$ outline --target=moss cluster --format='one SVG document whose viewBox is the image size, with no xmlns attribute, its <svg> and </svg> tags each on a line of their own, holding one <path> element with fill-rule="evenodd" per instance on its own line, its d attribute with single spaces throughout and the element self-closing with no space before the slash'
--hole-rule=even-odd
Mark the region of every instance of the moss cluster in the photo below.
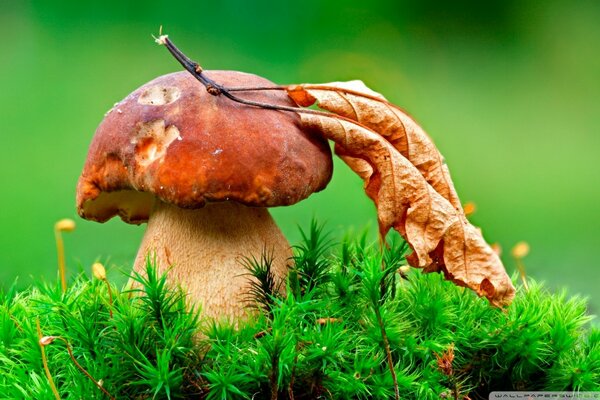
<svg viewBox="0 0 600 400">
<path fill-rule="evenodd" d="M 600 330 L 590 326 L 584 299 L 549 292 L 531 280 L 528 292 L 520 288 L 514 302 L 507 310 L 495 309 L 469 291 L 442 280 L 438 274 L 400 273 L 407 247 L 398 239 L 382 255 L 377 246 L 368 246 L 363 238 L 334 247 L 323 237 L 321 228 L 313 224 L 295 253 L 295 265 L 289 279 L 285 296 L 276 295 L 278 283 L 271 280 L 268 256 L 245 260 L 249 274 L 258 277 L 248 301 L 259 310 L 256 317 L 236 327 L 229 324 L 203 321 L 201 312 L 188 310 L 182 290 L 167 287 L 164 276 L 158 276 L 150 262 L 146 277 L 136 276 L 141 284 L 138 294 L 111 287 L 112 303 L 105 283 L 80 274 L 63 294 L 59 284 L 39 284 L 25 291 L 10 290 L 0 295 L 0 391 L 2 398 L 55 399 L 43 365 L 36 320 L 40 322 L 43 335 L 59 336 L 67 341 L 55 340 L 44 347 L 49 371 L 61 398 L 108 398 L 74 363 L 67 350 L 101 387 L 117 399 L 183 398 L 192 399 L 303 399 L 328 398 L 386 399 L 395 397 L 415 399 L 484 399 L 491 390 L 600 390 Z"/>
</svg>

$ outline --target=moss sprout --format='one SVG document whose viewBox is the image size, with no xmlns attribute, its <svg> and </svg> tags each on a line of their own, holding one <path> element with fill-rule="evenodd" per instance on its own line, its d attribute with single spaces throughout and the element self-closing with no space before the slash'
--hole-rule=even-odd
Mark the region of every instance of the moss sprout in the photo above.
<svg viewBox="0 0 600 400">
<path fill-rule="evenodd" d="M 270 275 L 268 252 L 261 257 L 245 259 L 249 274 L 257 277 L 252 289 L 255 317 L 236 325 L 203 319 L 201 309 L 190 309 L 182 290 L 167 284 L 166 276 L 157 275 L 155 266 L 149 261 L 144 275 L 134 275 L 139 284 L 134 295 L 103 279 L 94 279 L 82 274 L 73 279 L 63 294 L 61 284 L 40 283 L 20 292 L 11 287 L 0 294 L 0 392 L 7 398 L 55 399 L 52 381 L 60 398 L 108 398 L 106 392 L 118 399 L 387 399 L 396 397 L 426 399 L 485 399 L 492 390 L 600 390 L 600 331 L 590 323 L 585 299 L 548 291 L 543 285 L 528 277 L 529 291 L 520 287 L 512 305 L 503 311 L 489 306 L 488 302 L 436 275 L 403 269 L 407 247 L 401 240 L 393 240 L 390 248 L 381 252 L 378 244 L 370 245 L 362 237 L 335 246 L 319 224 L 313 224 L 295 249 L 294 265 L 283 296 Z M 45 347 L 46 365 L 52 379 L 47 378 L 40 350 L 37 318 L 44 336 L 61 338 L 61 342 Z"/>
</svg>

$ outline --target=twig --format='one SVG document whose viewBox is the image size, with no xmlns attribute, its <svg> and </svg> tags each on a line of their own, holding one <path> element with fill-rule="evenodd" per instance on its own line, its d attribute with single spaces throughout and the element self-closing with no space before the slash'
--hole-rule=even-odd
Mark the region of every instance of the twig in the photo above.
<svg viewBox="0 0 600 400">
<path fill-rule="evenodd" d="M 102 387 L 102 385 L 91 376 L 76 359 L 73 353 L 70 345 L 68 341 L 64 338 L 60 336 L 46 336 L 40 338 L 40 345 L 43 349 L 43 347 L 50 344 L 55 340 L 59 340 L 63 342 L 66 346 L 67 351 L 71 359 L 78 369 L 100 389 L 108 398 L 112 400 L 116 400 L 116 398 L 110 394 L 107 390 Z M 43 356 L 45 354 L 42 349 Z M 49 374 L 49 369 L 46 373 Z M 38 328 L 39 326 L 39 320 L 38 322 Z"/>
<path fill-rule="evenodd" d="M 60 340 L 65 344 L 70 357 L 79 370 L 83 373 L 106 395 L 112 400 L 116 400 L 107 390 L 102 387 L 102 385 L 93 378 L 78 362 L 75 358 L 70 345 L 66 339 L 59 336 L 55 338 Z"/>
<path fill-rule="evenodd" d="M 383 322 L 380 311 L 378 305 L 375 305 L 374 309 L 381 333 L 384 344 L 388 366 L 393 380 L 394 385 L 395 399 L 398 400 L 400 399 L 398 383 L 396 374 L 393 363 L 389 341 Z"/>
<path fill-rule="evenodd" d="M 162 35 L 154 40 L 160 45 L 164 45 L 178 62 L 191 74 L 206 87 L 207 92 L 214 96 L 222 95 L 235 102 L 260 108 L 274 110 L 317 115 L 338 119 L 353 123 L 364 127 L 355 121 L 338 115 L 322 111 L 267 103 L 259 102 L 241 98 L 231 93 L 231 89 L 220 84 L 209 78 L 204 74 L 201 66 L 196 62 L 189 58 L 174 45 L 167 35 Z M 266 90 L 286 90 L 285 87 L 279 86 L 271 87 L 234 88 L 237 90 L 255 91 Z"/>
<path fill-rule="evenodd" d="M 204 85 L 210 94 L 216 96 L 221 94 L 235 102 L 260 108 L 317 115 L 343 120 L 360 126 L 370 131 L 372 130 L 357 121 L 336 114 L 317 110 L 258 102 L 241 98 L 231 92 L 258 91 L 270 91 L 274 90 L 287 91 L 292 91 L 296 88 L 331 91 L 357 96 L 379 102 L 409 115 L 405 110 L 382 97 L 360 92 L 350 89 L 332 86 L 316 84 L 259 86 L 253 87 L 226 87 L 217 83 L 203 74 L 203 68 L 196 62 L 187 57 L 168 37 L 168 35 L 161 35 L 157 38 L 154 38 L 156 43 L 160 45 L 164 45 L 178 62 L 191 74 Z"/>
<path fill-rule="evenodd" d="M 292 91 L 296 88 L 301 88 L 304 90 L 313 90 L 332 91 L 347 94 L 358 97 L 369 99 L 386 105 L 392 108 L 394 108 L 408 115 L 410 114 L 401 107 L 395 104 L 390 102 L 383 97 L 372 95 L 346 88 L 321 84 L 292 84 L 288 85 L 280 85 L 260 87 L 227 87 L 229 92 L 257 91 L 266 90 L 273 90 Z"/>
</svg>

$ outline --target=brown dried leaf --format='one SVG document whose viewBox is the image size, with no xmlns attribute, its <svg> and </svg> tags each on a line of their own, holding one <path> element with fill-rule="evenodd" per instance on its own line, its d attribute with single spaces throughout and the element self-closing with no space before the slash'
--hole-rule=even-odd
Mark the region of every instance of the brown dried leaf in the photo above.
<svg viewBox="0 0 600 400">
<path fill-rule="evenodd" d="M 419 125 L 403 111 L 395 105 L 389 102 L 380 94 L 370 89 L 360 80 L 345 82 L 337 82 L 315 85 L 309 84 L 299 85 L 288 88 L 288 93 L 297 104 L 305 107 L 316 103 L 321 108 L 355 121 L 378 133 L 384 137 L 406 158 L 415 166 L 433 188 L 445 198 L 458 210 L 463 210 L 451 179 L 449 171 L 443 157 L 429 137 Z"/>
<path fill-rule="evenodd" d="M 402 234 L 414 251 L 408 261 L 414 266 L 424 268 L 428 271 L 444 271 L 446 278 L 462 286 L 466 286 L 487 297 L 492 304 L 499 306 L 509 304 L 515 292 L 499 258 L 486 243 L 478 229 L 469 224 L 461 210 L 456 208 L 427 182 L 416 167 L 379 134 L 350 120 L 339 117 L 300 113 L 303 125 L 335 143 L 340 156 L 365 182 L 366 193 L 374 200 L 377 208 L 380 231 L 383 238 L 392 227 Z"/>
<path fill-rule="evenodd" d="M 452 342 L 449 347 L 440 355 L 435 352 L 436 361 L 437 359 L 438 368 L 444 375 L 449 376 L 453 376 L 453 363 L 455 355 L 454 350 L 454 345 Z"/>
</svg>

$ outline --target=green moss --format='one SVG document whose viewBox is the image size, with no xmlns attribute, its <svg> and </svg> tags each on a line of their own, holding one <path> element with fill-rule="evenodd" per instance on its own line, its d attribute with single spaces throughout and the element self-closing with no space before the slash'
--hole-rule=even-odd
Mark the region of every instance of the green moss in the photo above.
<svg viewBox="0 0 600 400">
<path fill-rule="evenodd" d="M 259 278 L 251 293 L 259 315 L 235 328 L 227 323 L 204 321 L 200 310 L 188 310 L 182 290 L 167 286 L 165 276 L 157 276 L 153 263 L 148 263 L 146 277 L 136 276 L 141 285 L 138 294 L 111 287 L 113 301 L 110 305 L 106 283 L 79 275 L 63 295 L 58 284 L 39 283 L 25 291 L 8 290 L 0 295 L 0 392 L 4 398 L 54 399 L 42 362 L 35 320 L 39 319 L 44 335 L 63 336 L 68 342 L 78 363 L 115 398 L 263 399 L 292 398 L 393 399 L 396 385 L 402 398 L 437 399 L 441 397 L 483 399 L 490 391 L 503 389 L 600 390 L 600 331 L 590 326 L 584 299 L 547 291 L 542 285 L 531 280 L 529 292 L 520 287 L 514 302 L 507 310 L 495 309 L 469 291 L 443 280 L 440 275 L 414 271 L 404 277 L 396 272 L 405 262 L 406 244 L 398 239 L 382 254 L 363 239 L 344 242 L 338 249 L 323 235 L 322 228 L 314 224 L 295 251 L 295 265 L 287 282 L 287 296 L 278 296 L 270 272 L 268 255 L 244 260 L 249 273 Z M 62 398 L 105 398 L 104 394 L 73 363 L 63 342 L 57 340 L 45 347 L 50 371 Z M 441 366 L 442 360 L 450 361 L 450 368 Z M 203 340 L 194 339 L 202 332 Z"/>
</svg>

